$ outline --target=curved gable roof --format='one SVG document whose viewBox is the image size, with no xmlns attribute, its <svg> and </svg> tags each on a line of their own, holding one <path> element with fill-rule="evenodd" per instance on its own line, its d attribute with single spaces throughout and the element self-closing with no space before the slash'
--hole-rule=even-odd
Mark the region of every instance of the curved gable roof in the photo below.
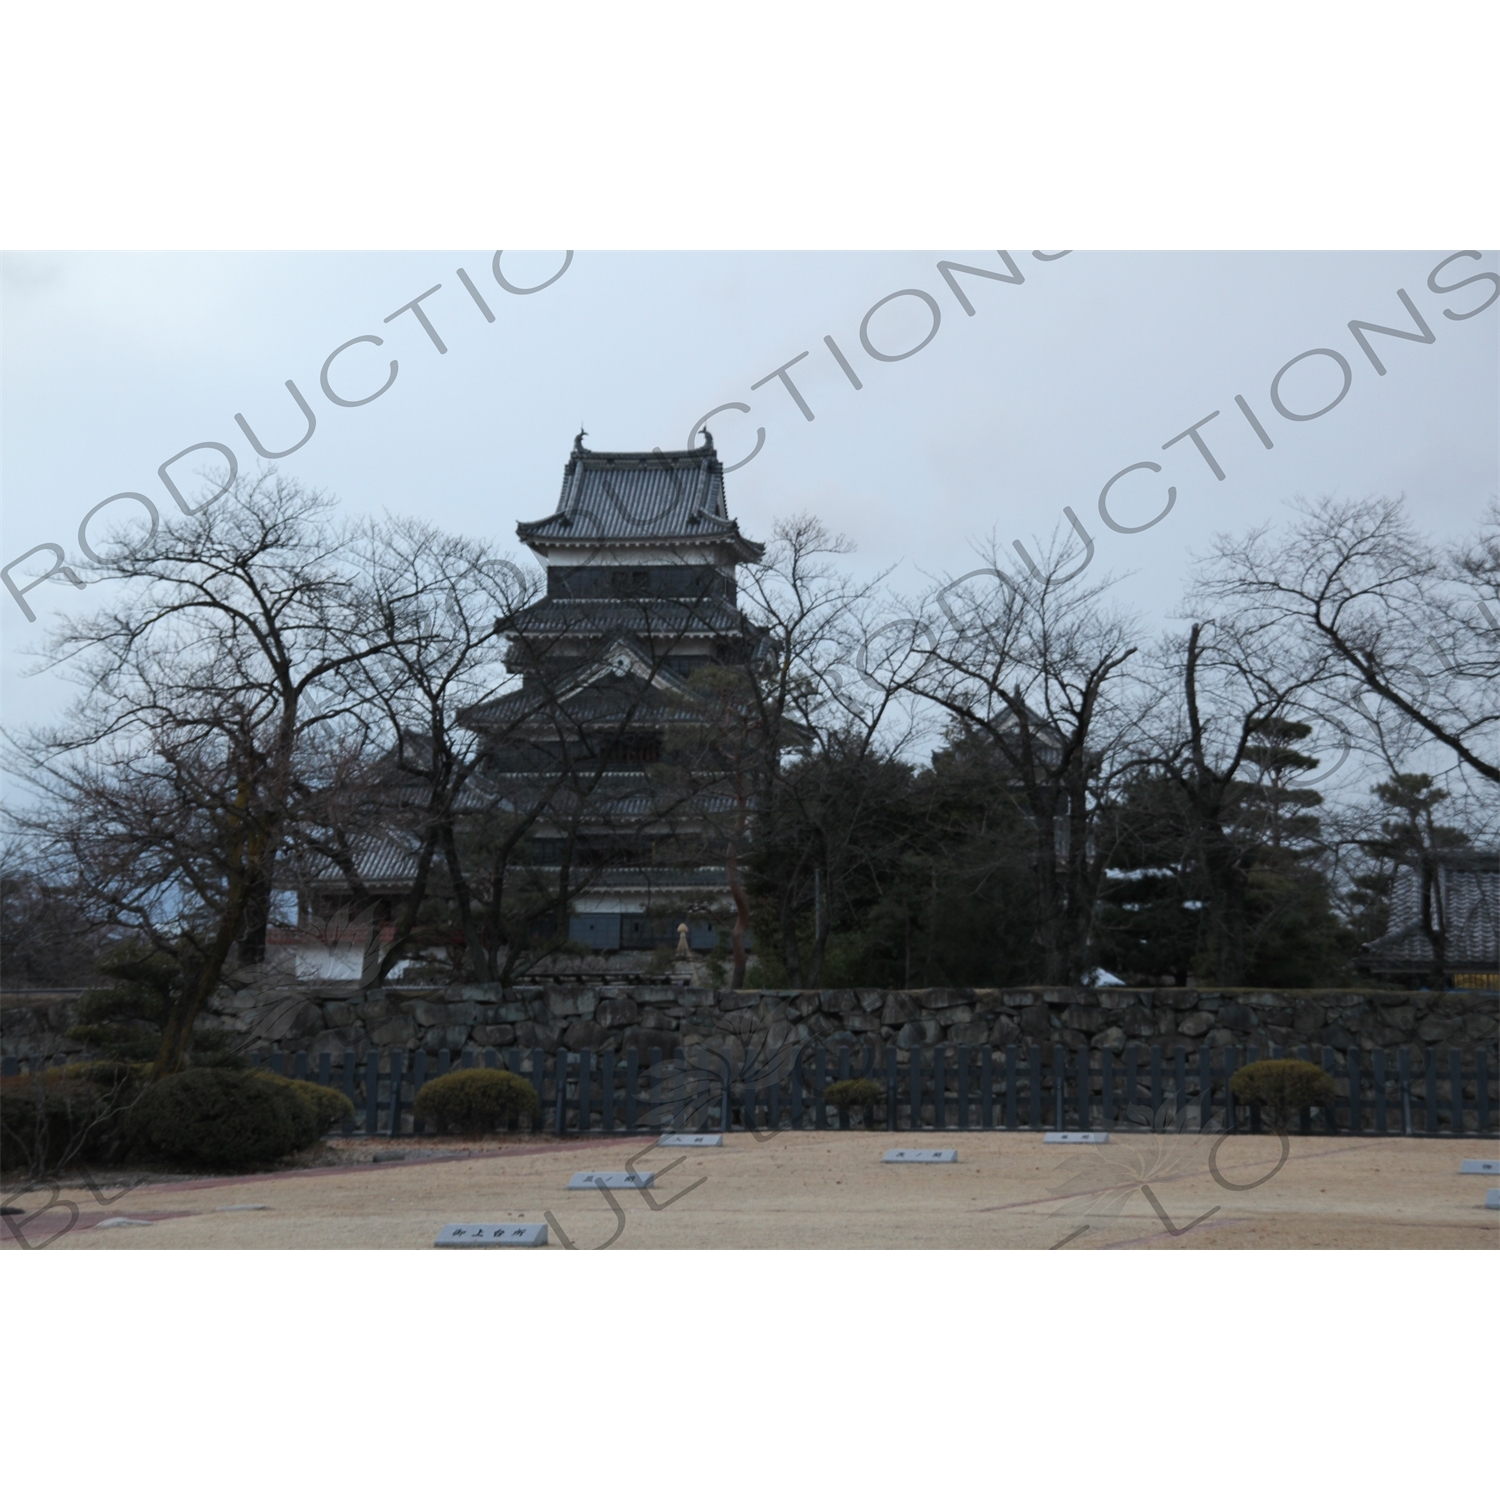
<svg viewBox="0 0 1500 1500">
<path fill-rule="evenodd" d="M 526 544 L 620 542 L 669 544 L 682 541 L 727 543 L 743 560 L 758 560 L 764 547 L 741 537 L 737 524 L 728 517 L 724 489 L 724 469 L 709 438 L 701 448 L 681 451 L 593 452 L 582 447 L 581 434 L 566 465 L 558 507 L 550 517 L 517 524 L 517 535 Z"/>
</svg>

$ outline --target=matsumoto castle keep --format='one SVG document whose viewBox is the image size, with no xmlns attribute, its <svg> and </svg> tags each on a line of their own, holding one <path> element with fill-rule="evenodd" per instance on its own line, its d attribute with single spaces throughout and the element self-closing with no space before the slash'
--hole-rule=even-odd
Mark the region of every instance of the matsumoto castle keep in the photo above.
<svg viewBox="0 0 1500 1500">
<path fill-rule="evenodd" d="M 723 466 L 707 432 L 702 447 L 686 451 L 593 452 L 579 433 L 565 467 L 554 513 L 517 526 L 517 535 L 545 565 L 546 596 L 496 625 L 509 641 L 506 663 L 522 684 L 469 710 L 464 725 L 479 731 L 486 746 L 467 806 L 488 807 L 515 818 L 536 814 L 525 846 L 526 871 L 539 891 L 557 889 L 568 861 L 568 938 L 601 954 L 677 946 L 683 935 L 696 952 L 714 948 L 731 908 L 724 835 L 736 808 L 711 753 L 713 704 L 694 682 L 705 667 L 744 665 L 764 649 L 764 635 L 737 606 L 737 567 L 764 554 L 727 513 Z M 374 948 L 369 919 L 349 910 L 349 890 L 332 871 L 306 895 L 297 966 L 302 977 L 357 978 Z M 418 838 L 410 828 L 392 826 L 363 844 L 356 859 L 383 928 L 415 877 Z M 556 907 L 542 919 L 555 932 Z M 309 944 L 309 927 L 327 940 Z"/>
</svg>

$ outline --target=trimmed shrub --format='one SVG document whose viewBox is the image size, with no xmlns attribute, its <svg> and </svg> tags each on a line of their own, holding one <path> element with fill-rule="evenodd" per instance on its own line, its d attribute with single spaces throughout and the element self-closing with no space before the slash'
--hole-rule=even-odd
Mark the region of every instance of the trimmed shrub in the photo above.
<svg viewBox="0 0 1500 1500">
<path fill-rule="evenodd" d="M 541 1106 L 536 1091 L 528 1081 L 504 1069 L 473 1068 L 452 1072 L 426 1083 L 417 1094 L 413 1106 L 415 1119 L 434 1123 L 440 1131 L 455 1128 L 461 1133 L 476 1134 L 514 1125 L 521 1116 L 534 1114 Z"/>
<path fill-rule="evenodd" d="M 265 1072 L 254 1075 L 295 1091 L 312 1110 L 321 1136 L 355 1118 L 354 1105 L 342 1091 L 301 1079 L 290 1078 L 270 1072 Z"/>
<path fill-rule="evenodd" d="M 1269 1111 L 1273 1128 L 1283 1131 L 1295 1115 L 1309 1106 L 1330 1104 L 1335 1096 L 1334 1080 L 1323 1068 L 1306 1061 L 1282 1058 L 1258 1061 L 1238 1069 L 1229 1080 L 1230 1089 L 1237 1101 L 1261 1106 Z"/>
<path fill-rule="evenodd" d="M 838 1109 L 842 1120 L 846 1118 L 848 1109 L 857 1107 L 863 1109 L 866 1128 L 874 1128 L 874 1109 L 884 1098 L 885 1092 L 882 1086 L 872 1078 L 840 1080 L 826 1087 L 824 1093 L 824 1102 Z"/>
<path fill-rule="evenodd" d="M 180 1165 L 232 1168 L 267 1164 L 315 1142 L 321 1133 L 314 1110 L 297 1089 L 280 1086 L 263 1076 L 239 1070 L 220 1068 L 193 1068 L 151 1083 L 131 1110 L 129 1126 L 133 1145 Z"/>
<path fill-rule="evenodd" d="M 125 1143 L 125 1127 L 128 1111 L 145 1084 L 146 1065 L 99 1061 L 6 1078 L 0 1085 L 0 1165 L 6 1172 L 23 1171 L 32 1179 L 86 1160 L 111 1161 L 121 1153 Z"/>
</svg>

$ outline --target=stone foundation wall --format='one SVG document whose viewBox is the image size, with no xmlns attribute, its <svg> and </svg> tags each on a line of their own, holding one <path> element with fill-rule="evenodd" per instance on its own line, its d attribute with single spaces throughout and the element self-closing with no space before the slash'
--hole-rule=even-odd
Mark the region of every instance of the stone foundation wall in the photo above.
<svg viewBox="0 0 1500 1500">
<path fill-rule="evenodd" d="M 1122 1051 L 1128 1044 L 1216 1048 L 1261 1043 L 1363 1050 L 1404 1046 L 1494 1050 L 1500 1025 L 1500 997 L 1493 992 L 1158 990 L 1124 989 L 721 991 L 673 986 L 590 986 L 572 985 L 352 991 L 346 986 L 249 989 L 219 996 L 208 1019 L 240 1035 L 246 1051 L 274 1044 L 278 1050 L 363 1056 L 371 1049 L 535 1048 L 672 1050 L 750 1028 L 773 1028 L 780 1040 L 905 1050 L 915 1046 L 1041 1043 Z M 9 996 L 0 1012 L 0 1051 L 9 1056 L 82 1050 L 64 1038 L 76 1001 L 56 996 L 30 1005 Z"/>
</svg>

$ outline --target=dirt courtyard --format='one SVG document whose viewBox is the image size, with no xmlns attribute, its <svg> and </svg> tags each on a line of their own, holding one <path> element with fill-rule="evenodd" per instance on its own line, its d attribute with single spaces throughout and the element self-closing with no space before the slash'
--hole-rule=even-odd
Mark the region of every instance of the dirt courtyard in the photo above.
<svg viewBox="0 0 1500 1500">
<path fill-rule="evenodd" d="M 103 1249 L 425 1249 L 447 1222 L 548 1222 L 550 1249 L 594 1249 L 842 1248 L 1007 1249 L 1203 1248 L 1500 1249 L 1500 1214 L 1482 1206 L 1497 1178 L 1459 1173 L 1461 1159 L 1500 1156 L 1495 1141 L 1293 1136 L 1285 1162 L 1276 1136 L 1227 1136 L 1211 1160 L 1212 1137 L 1116 1135 L 1104 1146 L 1048 1145 L 1037 1134 L 951 1133 L 915 1136 L 857 1132 L 784 1132 L 766 1139 L 731 1133 L 720 1148 L 668 1149 L 647 1138 L 472 1143 L 472 1155 L 454 1156 L 466 1143 L 424 1141 L 403 1161 L 371 1163 L 372 1146 L 339 1143 L 348 1164 L 257 1176 L 148 1183 L 105 1203 L 119 1188 L 100 1180 L 98 1197 L 85 1186 L 6 1196 L 29 1217 L 6 1217 L 0 1237 L 6 1248 Z M 573 1172 L 630 1170 L 658 1174 L 652 1191 L 569 1191 Z M 881 1155 L 892 1146 L 957 1148 L 956 1165 L 883 1165 Z M 150 1222 L 120 1228 L 103 1223 L 119 1217 Z"/>
</svg>

